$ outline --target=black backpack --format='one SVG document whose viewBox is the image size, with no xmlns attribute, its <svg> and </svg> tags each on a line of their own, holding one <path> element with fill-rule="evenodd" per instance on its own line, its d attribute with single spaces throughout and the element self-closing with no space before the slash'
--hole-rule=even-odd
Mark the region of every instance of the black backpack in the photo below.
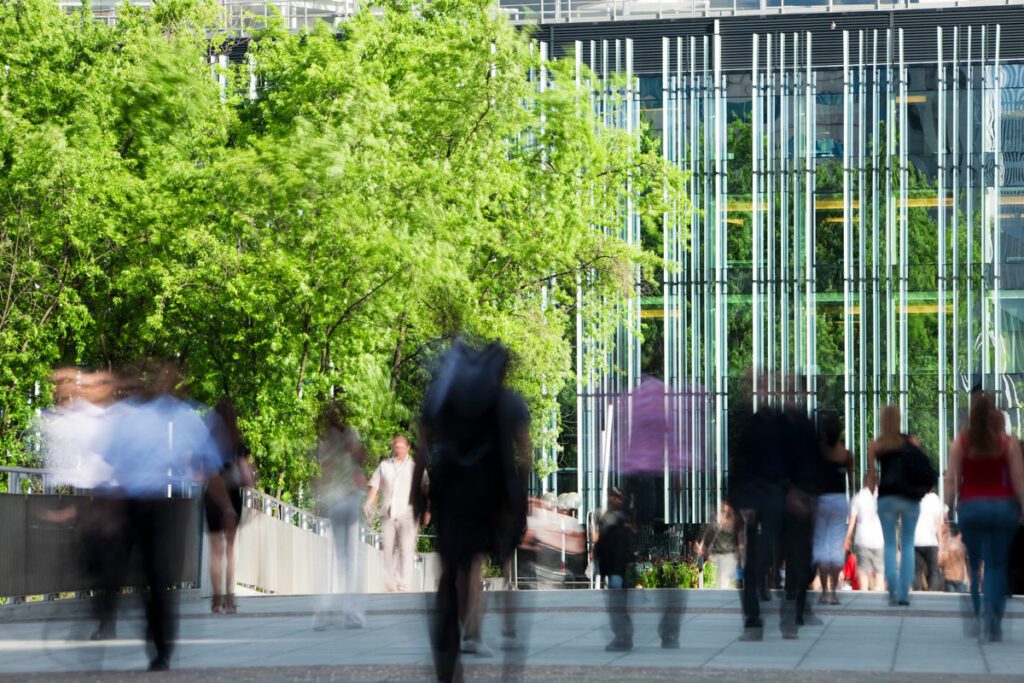
<svg viewBox="0 0 1024 683">
<path fill-rule="evenodd" d="M 903 447 L 890 455 L 882 469 L 879 490 L 880 495 L 885 491 L 919 501 L 937 485 L 938 473 L 932 464 L 931 459 L 923 450 L 906 438 Z"/>
<path fill-rule="evenodd" d="M 498 405 L 502 387 L 502 380 L 508 356 L 503 346 L 495 343 L 483 349 L 475 349 L 461 339 L 456 338 L 435 374 L 425 396 L 423 407 L 423 421 L 429 428 L 433 437 L 431 466 L 451 464 L 467 467 L 476 465 L 495 448 L 498 420 Z"/>
</svg>

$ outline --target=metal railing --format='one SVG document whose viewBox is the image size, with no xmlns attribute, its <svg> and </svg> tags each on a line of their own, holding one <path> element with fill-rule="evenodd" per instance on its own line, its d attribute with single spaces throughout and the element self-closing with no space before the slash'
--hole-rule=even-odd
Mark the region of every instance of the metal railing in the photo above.
<svg viewBox="0 0 1024 683">
<path fill-rule="evenodd" d="M 729 16 L 902 10 L 1021 5 L 1023 0 L 687 0 L 501 0 L 500 9 L 516 24 L 528 24 L 652 20 L 671 18 L 720 18 Z M 355 14 L 362 6 L 357 0 L 218 0 L 221 11 L 215 28 L 244 36 L 266 25 L 268 18 L 277 12 L 288 29 L 296 31 L 310 28 L 320 20 L 336 27 Z M 91 7 L 94 17 L 112 24 L 116 23 L 118 8 L 124 0 L 93 0 Z M 81 8 L 80 0 L 56 0 L 68 12 Z M 152 7 L 152 0 L 128 0 L 129 4 L 142 7 Z"/>
<path fill-rule="evenodd" d="M 503 0 L 500 6 L 513 22 L 518 24 L 653 20 L 673 18 L 719 18 L 732 16 L 846 12 L 862 12 L 876 10 L 901 10 L 1020 5 L 1021 0 L 925 0 L 921 1 L 901 0 L 646 0 Z"/>
<path fill-rule="evenodd" d="M 6 491 L 0 491 L 0 495 L 5 494 L 34 495 L 57 495 L 61 494 L 88 495 L 92 493 L 91 489 L 73 486 L 64 481 L 66 474 L 53 469 L 43 468 L 0 466 L 0 479 L 6 483 Z M 194 498 L 201 494 L 203 488 L 193 478 L 185 476 L 167 476 L 167 497 Z"/>
</svg>

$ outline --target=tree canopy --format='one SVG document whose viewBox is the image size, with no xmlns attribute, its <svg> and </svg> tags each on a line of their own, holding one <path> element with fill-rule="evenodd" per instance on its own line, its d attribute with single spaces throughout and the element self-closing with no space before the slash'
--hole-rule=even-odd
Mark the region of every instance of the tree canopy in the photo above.
<svg viewBox="0 0 1024 683">
<path fill-rule="evenodd" d="M 237 405 L 265 490 L 299 496 L 314 466 L 306 455 L 315 436 L 315 415 L 328 397 L 341 394 L 375 461 L 394 431 L 411 429 L 433 354 L 457 333 L 504 341 L 515 354 L 510 377 L 537 415 L 556 409 L 556 397 L 571 375 L 577 274 L 588 279 L 588 316 L 610 318 L 615 297 L 633 290 L 633 264 L 654 262 L 616 236 L 627 189 L 641 212 L 652 218 L 681 197 L 682 177 L 625 131 L 605 128 L 590 109 L 590 93 L 576 88 L 570 63 L 549 63 L 555 86 L 540 92 L 527 75 L 539 64 L 528 33 L 516 29 L 484 0 L 437 0 L 421 6 L 394 0 L 375 15 L 364 10 L 337 32 L 326 24 L 295 34 L 274 20 L 252 37 L 243 59 L 224 67 L 210 61 L 232 44 L 227 36 L 209 34 L 214 8 L 198 0 L 157 0 L 150 11 L 124 5 L 115 27 L 93 21 L 88 8 L 67 16 L 50 0 L 10 0 L 0 5 L 0 447 L 7 462 L 33 463 L 29 424 L 33 410 L 48 403 L 47 375 L 57 364 L 115 368 L 146 355 L 176 359 L 185 367 L 192 396 L 206 403 L 227 397 Z"/>
</svg>

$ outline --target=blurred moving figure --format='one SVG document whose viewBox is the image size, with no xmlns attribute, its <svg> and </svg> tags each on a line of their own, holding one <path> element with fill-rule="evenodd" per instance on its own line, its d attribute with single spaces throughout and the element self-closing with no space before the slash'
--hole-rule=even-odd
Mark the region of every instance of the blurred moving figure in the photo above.
<svg viewBox="0 0 1024 683">
<path fill-rule="evenodd" d="M 716 521 L 706 525 L 696 547 L 696 554 L 713 563 L 716 570 L 716 583 L 715 588 L 725 589 L 734 587 L 738 566 L 738 544 L 735 515 L 731 505 L 727 502 L 723 502 Z"/>
<path fill-rule="evenodd" d="M 237 612 L 234 600 L 235 553 L 234 548 L 237 527 L 229 524 L 221 506 L 224 495 L 228 496 L 237 521 L 241 518 L 243 503 L 242 488 L 254 486 L 255 477 L 239 427 L 237 412 L 229 401 L 220 401 L 209 414 L 208 419 L 212 437 L 222 464 L 219 472 L 210 479 L 204 493 L 204 506 L 210 549 L 210 570 L 213 593 L 211 601 L 211 612 L 233 614 Z"/>
<path fill-rule="evenodd" d="M 381 503 L 381 538 L 386 574 L 385 591 L 409 592 L 413 573 L 417 534 L 420 526 L 414 515 L 410 500 L 415 480 L 421 482 L 421 486 L 427 486 L 430 480 L 425 472 L 419 477 L 414 477 L 415 464 L 409 456 L 410 441 L 404 434 L 394 434 L 391 444 L 391 457 L 381 461 L 371 477 L 368 494 L 364 509 L 368 522 L 374 518 L 379 492 Z"/>
<path fill-rule="evenodd" d="M 865 474 L 863 486 L 851 502 L 849 519 L 844 546 L 846 552 L 852 551 L 856 560 L 856 568 L 860 590 L 879 591 L 883 590 L 883 577 L 884 573 L 883 558 L 884 540 L 882 528 L 877 509 L 877 497 L 871 479 Z"/>
<path fill-rule="evenodd" d="M 190 406 L 173 395 L 178 385 L 178 370 L 170 363 L 156 368 L 146 367 L 139 376 L 125 376 L 122 385 L 126 398 L 111 408 L 113 420 L 107 442 L 103 450 L 112 468 L 124 511 L 125 558 L 135 546 L 140 552 L 145 583 L 148 587 L 146 598 L 147 639 L 155 649 L 149 670 L 165 670 L 169 668 L 175 634 L 176 622 L 170 586 L 182 559 L 179 555 L 187 529 L 175 519 L 169 496 L 175 477 L 188 477 L 200 480 L 211 479 L 211 490 L 224 516 L 225 529 L 233 532 L 238 520 L 225 487 L 214 484 L 222 462 L 205 423 Z"/>
<path fill-rule="evenodd" d="M 786 565 L 785 596 L 780 613 L 780 629 L 785 640 L 798 638 L 798 627 L 806 624 L 819 624 L 820 620 L 811 615 L 806 603 L 808 589 L 813 578 L 812 547 L 817 503 L 822 481 L 821 446 L 816 431 L 807 413 L 806 404 L 791 401 L 782 410 L 780 432 L 787 461 L 784 485 L 786 489 L 784 551 Z"/>
<path fill-rule="evenodd" d="M 938 556 L 939 552 L 939 534 L 945 519 L 945 509 L 934 488 L 920 500 L 918 521 L 915 528 L 914 541 L 915 567 L 913 590 L 943 591 L 944 587 L 939 570 Z"/>
<path fill-rule="evenodd" d="M 461 679 L 460 650 L 486 654 L 479 629 L 480 613 L 473 610 L 480 581 L 479 568 L 482 558 L 491 554 L 503 559 L 522 537 L 526 526 L 526 497 L 520 462 L 531 459 L 528 409 L 520 396 L 503 386 L 509 356 L 502 345 L 494 343 L 479 351 L 460 340 L 455 341 L 444 357 L 424 398 L 421 427 L 423 449 L 417 453 L 415 482 L 429 463 L 431 471 L 429 494 L 430 511 L 436 524 L 442 568 L 431 630 L 437 679 L 445 682 Z M 417 516 L 426 515 L 426 497 L 413 490 Z M 506 665 L 515 652 L 523 650 L 508 650 Z"/>
<path fill-rule="evenodd" d="M 958 517 L 967 551 L 970 573 L 970 587 L 974 618 L 969 631 L 994 642 L 1002 639 L 1002 620 L 1005 608 L 1009 548 L 1021 519 L 1021 512 L 1024 507 L 1024 465 L 1018 444 L 1004 433 L 1002 414 L 996 408 L 990 394 L 978 393 L 972 400 L 968 428 L 957 436 L 949 453 L 947 476 L 947 490 L 958 503 Z M 984 565 L 984 587 L 982 599 L 981 573 Z"/>
<path fill-rule="evenodd" d="M 608 507 L 598 515 L 598 528 L 594 551 L 600 574 L 607 578 L 607 590 L 606 594 L 613 639 L 606 647 L 606 651 L 630 651 L 633 647 L 633 626 L 628 611 L 628 587 L 626 579 L 629 564 L 633 562 L 636 542 L 636 527 L 622 491 L 615 486 L 608 491 Z"/>
<path fill-rule="evenodd" d="M 334 564 L 336 584 L 342 591 L 341 597 L 330 593 L 320 596 L 313 619 L 313 630 L 323 630 L 334 623 L 334 614 L 339 606 L 345 628 L 362 628 L 365 623 L 365 612 L 359 588 L 360 577 L 357 571 L 361 565 L 359 555 L 362 545 L 359 541 L 358 532 L 359 517 L 365 480 L 361 470 L 366 455 L 357 432 L 347 423 L 345 408 L 338 402 L 325 405 L 319 420 L 320 437 L 316 453 L 321 475 L 315 484 L 316 499 L 330 520 L 335 552 Z"/>
<path fill-rule="evenodd" d="M 891 605 L 909 606 L 909 593 L 914 572 L 914 535 L 919 514 L 919 501 L 935 483 L 935 474 L 926 455 L 919 448 L 916 438 L 902 433 L 900 429 L 900 409 L 894 405 L 882 406 L 879 417 L 880 436 L 868 445 L 868 470 L 871 481 L 878 481 L 878 511 L 883 530 L 885 575 Z M 897 524 L 900 524 L 900 537 L 897 541 Z"/>
<path fill-rule="evenodd" d="M 844 539 L 849 513 L 849 505 L 846 492 L 853 489 L 853 459 L 842 440 L 842 425 L 837 417 L 830 415 L 825 417 L 822 424 L 821 463 L 821 490 L 818 498 L 817 515 L 814 528 L 813 559 L 821 576 L 822 590 L 819 602 L 826 604 L 839 604 L 837 589 L 840 574 L 845 563 Z"/>
<path fill-rule="evenodd" d="M 38 428 L 42 438 L 45 465 L 53 471 L 57 483 L 92 492 L 91 496 L 75 497 L 73 504 L 46 517 L 50 522 L 74 522 L 78 532 L 81 568 L 94 590 L 92 613 L 97 625 L 89 637 L 94 640 L 105 640 L 115 636 L 115 618 L 113 606 L 124 556 L 124 512 L 119 499 L 111 495 L 113 470 L 100 451 L 109 430 L 110 404 L 113 400 L 116 384 L 113 376 L 106 372 L 85 372 L 75 368 L 64 368 L 53 373 L 55 406 L 41 413 Z"/>
<path fill-rule="evenodd" d="M 967 593 L 966 570 L 966 547 L 962 540 L 962 535 L 957 524 L 945 524 L 943 528 L 938 560 L 944 579 L 944 591 L 952 593 Z"/>
<path fill-rule="evenodd" d="M 731 430 L 737 434 L 730 464 L 730 498 L 739 513 L 744 528 L 744 578 L 741 596 L 744 618 L 744 626 L 741 641 L 763 641 L 763 626 L 759 594 L 765 583 L 774 557 L 779 547 L 786 504 L 786 490 L 783 483 L 787 473 L 787 460 L 784 451 L 779 414 L 763 401 L 752 415 L 744 416 L 742 410 L 736 410 L 736 422 Z"/>
</svg>

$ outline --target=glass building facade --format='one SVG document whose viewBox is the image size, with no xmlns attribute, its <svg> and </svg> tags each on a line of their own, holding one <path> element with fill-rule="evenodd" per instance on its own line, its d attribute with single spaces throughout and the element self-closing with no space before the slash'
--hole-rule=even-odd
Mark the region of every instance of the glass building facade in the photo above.
<svg viewBox="0 0 1024 683">
<path fill-rule="evenodd" d="M 778 403 L 798 395 L 816 418 L 827 412 L 841 416 L 860 477 L 881 404 L 899 404 L 906 424 L 944 470 L 949 442 L 962 425 L 973 388 L 994 391 L 1013 431 L 1019 430 L 1024 349 L 1024 57 L 1019 46 L 1024 33 L 1016 18 L 1004 23 L 977 12 L 955 16 L 920 9 L 895 22 L 893 13 L 825 18 L 802 30 L 799 16 L 774 31 L 763 22 L 637 22 L 627 27 L 575 27 L 541 36 L 554 40 L 553 50 L 590 67 L 594 105 L 613 126 L 648 127 L 668 160 L 688 172 L 690 205 L 662 217 L 659 245 L 652 244 L 627 206 L 620 228 L 622 237 L 660 250 L 664 266 L 657 286 L 638 284 L 635 298 L 621 302 L 629 319 L 609 345 L 599 343 L 584 312 L 577 322 L 577 475 L 557 482 L 582 494 L 584 514 L 600 506 L 606 486 L 616 483 L 617 459 L 629 439 L 630 391 L 648 374 L 664 380 L 669 426 L 659 505 L 665 523 L 700 523 L 710 518 L 722 501 L 728 474 L 729 415 L 762 401 Z M 671 465 L 668 452 L 689 452 L 688 467 Z"/>
</svg>

